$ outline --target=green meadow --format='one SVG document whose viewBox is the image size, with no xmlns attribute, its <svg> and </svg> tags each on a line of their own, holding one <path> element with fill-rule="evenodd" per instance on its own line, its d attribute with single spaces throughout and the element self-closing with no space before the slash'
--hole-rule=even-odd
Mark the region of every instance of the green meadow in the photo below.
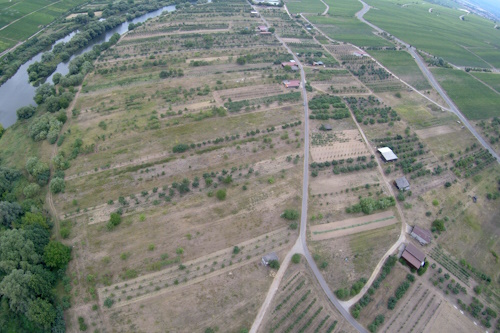
<svg viewBox="0 0 500 333">
<path fill-rule="evenodd" d="M 412 2 L 403 6 L 404 2 L 381 0 L 367 0 L 366 2 L 373 7 L 365 16 L 367 20 L 408 43 L 459 66 L 465 66 L 489 68 L 488 62 L 495 66 L 500 66 L 500 30 L 494 28 L 494 23 L 472 14 L 465 16 L 464 22 L 458 17 L 465 14 L 465 12 L 425 2 Z M 432 12 L 428 11 L 432 8 Z"/>
<path fill-rule="evenodd" d="M 297 1 L 295 0 L 293 1 L 288 1 L 287 0 L 286 5 L 289 10 L 291 14 L 304 13 L 322 13 L 325 11 L 326 7 L 321 1 L 317 0 L 301 0 Z"/>
<path fill-rule="evenodd" d="M 500 74 L 489 73 L 471 72 L 471 76 L 472 75 L 479 79 L 500 93 Z"/>
<path fill-rule="evenodd" d="M 320 25 L 322 31 L 332 38 L 339 41 L 349 42 L 358 46 L 392 46 L 389 42 L 381 38 L 374 35 L 372 28 L 358 20 L 354 14 L 363 8 L 360 2 L 348 0 L 327 0 L 325 1 L 330 7 L 328 16 L 316 16 L 310 15 L 306 17 L 313 23 Z"/>
<path fill-rule="evenodd" d="M 385 50 L 381 51 L 370 50 L 369 53 L 392 72 L 399 77 L 414 87 L 419 90 L 431 89 L 431 87 L 427 80 L 423 75 L 415 61 L 410 54 L 404 51 Z"/>
<path fill-rule="evenodd" d="M 500 110 L 497 105 L 500 105 L 500 94 L 496 93 L 464 71 L 440 68 L 435 68 L 431 71 L 450 97 L 455 103 L 461 111 L 468 119 L 477 120 L 491 118 L 495 116 L 500 116 Z"/>
<path fill-rule="evenodd" d="M 0 5 L 0 28 L 5 27 L 0 33 L 0 52 L 1 52 L 28 38 L 45 26 L 64 14 L 70 9 L 87 1 L 84 0 L 66 0 L 58 2 L 57 0 L 37 0 L 15 1 L 9 2 L 6 0 L 1 0 Z"/>
</svg>

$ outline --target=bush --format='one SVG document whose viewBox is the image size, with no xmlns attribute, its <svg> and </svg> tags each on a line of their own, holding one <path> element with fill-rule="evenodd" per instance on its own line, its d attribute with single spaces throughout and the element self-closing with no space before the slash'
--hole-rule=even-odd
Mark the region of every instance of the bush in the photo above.
<svg viewBox="0 0 500 333">
<path fill-rule="evenodd" d="M 298 219 L 300 215 L 298 211 L 297 210 L 287 209 L 286 209 L 281 216 L 282 217 L 288 220 L 296 220 Z"/>
<path fill-rule="evenodd" d="M 114 304 L 114 300 L 108 297 L 109 298 L 106 298 L 104 302 L 104 307 L 105 305 L 108 309 L 109 308 Z"/>
<path fill-rule="evenodd" d="M 444 221 L 439 219 L 437 219 L 432 222 L 432 226 L 431 230 L 433 231 L 437 231 L 439 233 L 446 230 L 446 229 L 444 225 Z"/>
<path fill-rule="evenodd" d="M 347 299 L 350 295 L 349 290 L 347 288 L 343 288 L 335 291 L 335 295 L 341 300 L 343 300 Z"/>
<path fill-rule="evenodd" d="M 117 213 L 111 213 L 109 223 L 108 221 L 107 228 L 108 230 L 112 230 L 113 229 L 121 223 L 121 215 Z"/>
<path fill-rule="evenodd" d="M 58 194 L 56 193 L 64 192 L 65 188 L 65 182 L 63 178 L 56 177 L 52 179 L 49 186 L 50 190 L 53 194 Z"/>
<path fill-rule="evenodd" d="M 23 188 L 23 193 L 26 198 L 32 198 L 38 194 L 40 190 L 40 186 L 39 185 L 35 183 L 32 183 Z"/>
<path fill-rule="evenodd" d="M 176 153 L 180 153 L 184 152 L 189 149 L 189 145 L 185 144 L 177 144 L 177 145 L 173 147 L 173 152 Z"/>
<path fill-rule="evenodd" d="M 18 119 L 27 119 L 31 118 L 34 114 L 36 110 L 36 109 L 34 106 L 30 105 L 28 106 L 22 107 L 20 108 L 16 111 Z"/>
<path fill-rule="evenodd" d="M 424 266 L 420 267 L 417 271 L 417 273 L 419 276 L 423 275 L 426 271 L 429 265 L 428 261 L 426 260 L 425 259 Z"/>
<path fill-rule="evenodd" d="M 280 267 L 279 261 L 277 260 L 273 260 L 269 261 L 269 267 L 273 269 L 278 270 Z"/>
<path fill-rule="evenodd" d="M 301 258 L 300 254 L 296 253 L 292 256 L 291 261 L 296 264 L 300 263 Z"/>
<path fill-rule="evenodd" d="M 226 189 L 219 189 L 218 191 L 217 189 L 216 195 L 217 199 L 221 200 L 221 201 L 226 199 L 227 193 L 226 194 Z"/>
</svg>

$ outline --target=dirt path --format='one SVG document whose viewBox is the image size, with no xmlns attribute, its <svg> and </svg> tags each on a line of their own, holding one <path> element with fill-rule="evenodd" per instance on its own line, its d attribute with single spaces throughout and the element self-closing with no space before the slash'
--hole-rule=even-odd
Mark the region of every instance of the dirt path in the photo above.
<svg viewBox="0 0 500 333">
<path fill-rule="evenodd" d="M 397 241 L 382 257 L 375 268 L 367 282 L 358 295 L 347 301 L 340 303 L 348 308 L 358 302 L 366 293 L 378 274 L 388 256 L 392 254 L 406 239 L 406 233 L 405 235 L 407 225 L 401 208 L 399 202 L 396 202 L 396 208 L 398 212 L 401 222 L 401 230 L 400 235 Z M 387 186 L 389 191 L 392 196 L 396 197 L 393 187 L 386 177 L 382 167 L 380 163 L 379 159 L 376 159 L 379 172 L 382 178 Z M 349 106 L 349 109 L 351 116 L 362 136 L 366 144 L 370 150 L 372 155 L 377 156 L 373 148 L 369 143 L 362 129 L 356 120 L 353 112 Z"/>
<path fill-rule="evenodd" d="M 388 209 L 388 211 L 356 218 L 352 218 L 341 221 L 316 225 L 311 227 L 311 239 L 315 241 L 322 240 L 346 236 L 352 234 L 375 229 L 390 225 L 396 223 L 397 221 L 392 211 Z"/>
<path fill-rule="evenodd" d="M 320 15 L 324 16 L 327 15 L 328 12 L 330 8 L 329 9 L 329 5 L 328 5 L 322 0 L 320 0 L 326 7 L 325 11 Z"/>
<path fill-rule="evenodd" d="M 471 74 L 471 73 L 468 74 L 476 80 L 483 84 L 489 88 L 494 92 L 495 92 L 495 93 L 500 95 L 500 92 L 499 92 L 496 90 L 491 86 L 485 82 Z"/>
</svg>

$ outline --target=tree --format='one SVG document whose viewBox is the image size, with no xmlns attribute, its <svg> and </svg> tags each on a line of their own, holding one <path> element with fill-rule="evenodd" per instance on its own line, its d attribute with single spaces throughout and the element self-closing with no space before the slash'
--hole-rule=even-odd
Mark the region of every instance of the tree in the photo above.
<svg viewBox="0 0 500 333">
<path fill-rule="evenodd" d="M 23 192 L 24 196 L 27 198 L 32 198 L 36 196 L 39 192 L 40 191 L 40 187 L 38 184 L 34 183 L 31 183 L 24 187 Z"/>
<path fill-rule="evenodd" d="M 23 211 L 20 205 L 16 202 L 12 203 L 5 201 L 0 201 L 0 224 L 7 228 L 10 228 L 12 223 L 21 215 L 22 215 Z"/>
<path fill-rule="evenodd" d="M 30 105 L 28 106 L 22 107 L 17 110 L 16 112 L 18 119 L 27 119 L 31 118 L 34 114 L 36 110 L 36 109 L 34 106 Z"/>
<path fill-rule="evenodd" d="M 220 201 L 221 199 L 221 201 L 226 199 L 226 194 L 227 196 L 226 189 L 220 189 L 216 192 L 216 196 Z"/>
<path fill-rule="evenodd" d="M 5 130 L 2 124 L 0 124 L 0 139 L 2 137 L 5 131 Z"/>
<path fill-rule="evenodd" d="M 50 187 L 50 191 L 54 194 L 61 193 L 59 192 L 64 192 L 65 188 L 65 183 L 64 179 L 59 177 L 56 177 L 52 179 L 49 186 Z"/>
<path fill-rule="evenodd" d="M 270 268 L 277 270 L 280 268 L 280 265 L 278 260 L 270 260 L 268 264 Z"/>
<path fill-rule="evenodd" d="M 35 250 L 35 247 L 32 241 L 25 238 L 23 230 L 15 229 L 7 230 L 0 235 L 0 272 L 7 274 L 16 269 L 20 269 L 27 270 L 30 266 L 38 264 L 40 261 L 40 257 Z"/>
<path fill-rule="evenodd" d="M 38 184 L 42 186 L 48 183 L 50 175 L 50 171 L 49 167 L 46 163 L 39 161 L 37 157 L 31 157 L 27 160 L 26 164 L 26 168 L 27 172 L 37 180 Z"/>
<path fill-rule="evenodd" d="M 39 326 L 45 329 L 49 329 L 55 321 L 56 317 L 56 312 L 54 307 L 51 303 L 44 299 L 38 298 L 30 302 L 28 310 L 26 314 L 29 320 L 33 322 Z"/>
<path fill-rule="evenodd" d="M 0 283 L 0 294 L 8 300 L 10 309 L 15 312 L 23 314 L 28 311 L 30 302 L 32 300 L 33 296 L 29 286 L 33 275 L 31 272 L 20 269 L 15 269 L 2 279 Z"/>
<path fill-rule="evenodd" d="M 71 257 L 71 248 L 57 241 L 50 241 L 48 245 L 45 247 L 43 256 L 45 264 L 49 267 L 59 269 L 65 266 L 70 261 Z"/>
<path fill-rule="evenodd" d="M 31 225 L 38 225 L 46 229 L 49 229 L 46 218 L 40 213 L 34 213 L 28 212 L 22 217 L 21 222 L 23 227 Z"/>
<path fill-rule="evenodd" d="M 439 233 L 446 230 L 445 226 L 444 225 L 444 221 L 440 219 L 437 219 L 432 222 L 432 227 L 433 231 L 437 231 Z"/>
<path fill-rule="evenodd" d="M 296 253 L 292 256 L 291 261 L 296 264 L 300 263 L 301 258 L 300 254 Z"/>
</svg>

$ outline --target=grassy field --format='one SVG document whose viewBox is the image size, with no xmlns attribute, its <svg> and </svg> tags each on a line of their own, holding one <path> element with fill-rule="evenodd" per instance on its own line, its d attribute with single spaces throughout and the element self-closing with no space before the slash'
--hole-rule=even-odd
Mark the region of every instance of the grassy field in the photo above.
<svg viewBox="0 0 500 333">
<path fill-rule="evenodd" d="M 450 69 L 435 68 L 431 70 L 449 96 L 456 104 L 463 114 L 469 119 L 474 120 L 489 118 L 500 115 L 498 108 L 500 101 L 500 95 L 473 78 L 469 74 L 462 71 Z"/>
<path fill-rule="evenodd" d="M 292 14 L 301 13 L 323 13 L 326 9 L 325 5 L 318 0 L 294 0 L 290 1 L 287 1 L 286 4 L 287 7 Z"/>
<path fill-rule="evenodd" d="M 12 3 L 5 1 L 0 8 L 0 28 L 4 28 L 0 33 L 0 52 L 31 36 L 45 26 L 53 21 L 72 8 L 85 2 L 82 0 L 71 0 L 59 1 L 53 0 L 49 1 L 35 0 L 28 0 L 24 1 L 17 1 Z"/>
<path fill-rule="evenodd" d="M 395 1 L 370 0 L 366 2 L 377 10 L 371 10 L 364 16 L 367 20 L 406 42 L 444 59 L 456 65 L 465 66 L 490 67 L 482 58 L 496 67 L 500 67 L 500 52 L 498 41 L 500 30 L 493 29 L 494 23 L 471 14 L 466 16 L 464 22 L 458 18 L 465 12 L 429 3 L 413 3 L 403 6 Z M 429 12 L 430 7 L 434 10 Z"/>
<path fill-rule="evenodd" d="M 345 0 L 335 1 L 330 0 L 326 2 L 330 7 L 327 17 L 314 16 L 310 15 L 306 17 L 314 24 L 318 24 L 322 31 L 326 33 L 330 37 L 336 40 L 352 43 L 359 46 L 390 46 L 391 44 L 383 39 L 374 35 L 371 28 L 355 18 L 355 13 L 361 9 L 362 5 L 358 2 Z"/>
<path fill-rule="evenodd" d="M 430 89 L 431 86 L 423 75 L 415 61 L 413 59 L 411 55 L 403 51 L 382 51 L 372 50 L 368 52 L 392 72 L 417 89 L 422 90 Z"/>
<path fill-rule="evenodd" d="M 472 72 L 470 74 L 479 79 L 491 87 L 495 90 L 500 93 L 500 75 L 498 74 L 492 73 Z"/>
</svg>

